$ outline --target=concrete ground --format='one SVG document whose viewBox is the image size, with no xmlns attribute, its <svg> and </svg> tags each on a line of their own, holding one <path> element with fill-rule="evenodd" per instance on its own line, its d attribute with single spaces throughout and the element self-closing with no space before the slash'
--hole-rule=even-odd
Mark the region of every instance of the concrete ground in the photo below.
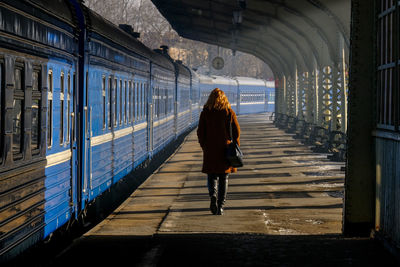
<svg viewBox="0 0 400 267">
<path fill-rule="evenodd" d="M 142 266 L 345 266 L 396 266 L 395 261 L 377 242 L 368 238 L 344 238 L 341 233 L 344 180 L 344 164 L 327 160 L 326 155 L 314 153 L 290 135 L 274 127 L 265 114 L 240 116 L 239 120 L 242 130 L 241 144 L 245 157 L 245 166 L 230 176 L 226 207 L 224 216 L 212 215 L 209 209 L 209 200 L 206 184 L 206 175 L 201 173 L 202 153 L 198 144 L 195 131 L 191 133 L 181 147 L 116 210 L 102 222 L 76 241 L 53 261 L 47 264 L 53 266 L 91 265 Z"/>
</svg>

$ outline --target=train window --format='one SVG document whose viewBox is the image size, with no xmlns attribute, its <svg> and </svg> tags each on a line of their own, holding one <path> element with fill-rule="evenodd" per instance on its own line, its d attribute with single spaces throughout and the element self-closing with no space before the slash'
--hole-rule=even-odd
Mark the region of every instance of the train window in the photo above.
<svg viewBox="0 0 400 267">
<path fill-rule="evenodd" d="M 137 101 L 138 97 L 138 84 L 136 82 L 132 85 L 134 85 L 133 92 L 133 120 L 136 121 L 137 119 L 137 115 L 138 99 Z"/>
<path fill-rule="evenodd" d="M 165 100 L 164 98 L 164 114 L 167 115 L 168 113 L 168 106 L 169 98 L 168 100 L 169 95 L 168 97 L 169 93 L 167 87 L 164 92 L 165 95 L 164 96 Z"/>
<path fill-rule="evenodd" d="M 144 98 L 145 100 L 144 96 L 143 83 L 141 83 L 140 86 L 140 94 L 142 97 L 142 99 L 140 107 L 140 115 L 142 116 L 140 116 L 143 120 L 144 112 Z"/>
<path fill-rule="evenodd" d="M 139 116 L 141 120 L 143 116 L 143 97 L 144 99 L 143 93 L 143 89 L 142 91 L 143 84 L 141 83 L 140 82 L 140 86 L 139 91 L 140 89 L 139 96 L 139 101 L 140 105 L 139 109 L 140 107 Z"/>
<path fill-rule="evenodd" d="M 157 91 L 157 117 L 161 116 L 160 115 L 161 101 L 160 102 L 161 98 L 161 90 L 158 86 Z"/>
<path fill-rule="evenodd" d="M 124 97 L 125 97 L 124 101 L 125 105 L 124 106 L 124 121 L 125 125 L 127 122 L 127 118 L 128 114 L 127 110 L 129 102 L 128 101 L 128 96 L 127 98 L 128 90 L 127 83 L 128 82 L 124 81 Z"/>
<path fill-rule="evenodd" d="M 109 77 L 108 90 L 108 104 L 107 102 L 108 108 L 108 128 L 111 129 L 112 123 L 112 79 L 113 78 Z"/>
<path fill-rule="evenodd" d="M 41 99 L 41 72 L 40 67 L 35 67 L 32 74 L 33 78 L 32 91 L 32 103 L 31 116 L 32 114 L 31 121 L 32 125 L 31 144 L 32 154 L 38 154 L 39 152 L 40 138 L 40 121 Z"/>
<path fill-rule="evenodd" d="M 114 88 L 113 86 L 114 93 L 114 97 L 113 101 L 114 100 L 113 104 L 114 108 L 113 118 L 114 126 L 117 126 L 117 115 L 118 111 L 117 100 L 117 90 L 118 92 L 117 85 L 117 79 L 114 79 Z"/>
<path fill-rule="evenodd" d="M 65 73 L 61 72 L 60 81 L 60 128 L 59 137 L 60 145 L 62 145 L 64 141 L 64 74 Z"/>
<path fill-rule="evenodd" d="M 169 100 L 168 95 L 168 89 L 166 89 L 165 92 L 165 104 L 163 105 L 165 105 L 164 109 L 165 107 L 165 112 L 164 112 L 166 116 L 168 113 L 168 100 L 169 102 L 168 98 Z"/>
<path fill-rule="evenodd" d="M 52 119 L 53 111 L 52 113 L 53 103 L 53 75 L 52 70 L 49 70 L 48 75 L 48 97 L 47 116 L 47 146 L 50 147 L 52 146 Z"/>
<path fill-rule="evenodd" d="M 146 82 L 144 85 L 144 96 L 145 94 L 144 103 L 144 118 L 147 118 L 147 108 L 148 92 L 148 86 Z"/>
<path fill-rule="evenodd" d="M 85 106 L 86 110 L 85 117 L 85 128 L 86 136 L 88 136 L 90 135 L 89 122 L 88 107 L 89 109 L 89 71 L 86 71 L 86 77 L 85 98 Z"/>
<path fill-rule="evenodd" d="M 144 100 L 143 113 L 143 117 L 146 118 L 147 114 L 147 85 L 146 83 L 144 84 L 143 85 Z"/>
<path fill-rule="evenodd" d="M 158 98 L 157 96 L 158 104 L 158 118 L 161 114 L 162 104 L 161 98 L 162 100 L 162 89 L 158 88 Z"/>
<path fill-rule="evenodd" d="M 106 89 L 105 91 L 106 83 L 106 77 L 104 76 L 102 76 L 102 100 L 103 108 L 102 106 L 103 112 L 103 131 L 106 127 Z"/>
<path fill-rule="evenodd" d="M 133 103 L 132 98 L 133 94 L 132 93 L 132 83 L 130 80 L 128 84 L 129 88 L 129 101 L 128 99 L 129 103 L 129 121 L 131 124 L 132 120 L 132 107 Z"/>
<path fill-rule="evenodd" d="M 146 99 L 147 101 L 146 94 L 146 85 L 145 83 L 141 85 L 144 87 L 142 88 L 143 100 L 143 106 L 142 117 L 145 118 L 146 116 L 146 101 L 147 103 Z"/>
<path fill-rule="evenodd" d="M 135 83 L 135 112 L 134 117 L 135 115 L 135 120 L 138 120 L 139 116 L 139 84 L 137 83 Z"/>
<path fill-rule="evenodd" d="M 138 116 L 139 120 L 141 120 L 142 114 L 142 92 L 141 87 L 142 89 L 142 85 L 140 82 L 138 85 L 138 106 L 139 104 L 138 109 Z"/>
<path fill-rule="evenodd" d="M 2 162 L 3 148 L 3 135 L 4 131 L 3 126 L 3 118 L 2 118 L 4 113 L 3 110 L 3 106 L 4 82 L 4 73 L 3 75 L 4 67 L 3 62 L 0 62 L 0 162 Z"/>
<path fill-rule="evenodd" d="M 15 83 L 14 88 L 13 111 L 13 140 L 12 144 L 14 159 L 22 159 L 23 139 L 23 133 L 24 129 L 23 125 L 24 121 L 24 70 L 22 64 L 18 64 L 16 61 L 16 66 L 14 70 L 14 79 Z"/>
<path fill-rule="evenodd" d="M 158 102 L 158 109 L 157 107 L 158 111 L 157 109 L 158 113 L 158 117 L 160 116 L 162 107 L 162 100 L 161 102 L 162 96 L 162 89 L 158 88 L 158 100 L 157 98 Z"/>
<path fill-rule="evenodd" d="M 159 111 L 165 115 L 166 111 L 165 113 L 165 105 L 166 107 L 165 102 L 165 94 L 166 90 L 164 89 L 162 89 L 161 94 L 161 100 L 160 98 L 161 104 L 161 111 Z"/>
<path fill-rule="evenodd" d="M 158 117 L 159 115 L 159 88 L 156 88 L 155 93 L 155 117 Z"/>
<path fill-rule="evenodd" d="M 120 80 L 119 87 L 120 91 L 119 89 L 119 101 L 120 99 L 119 105 L 120 109 L 119 116 L 119 121 L 120 125 L 122 125 L 123 119 L 123 87 L 122 80 Z"/>
<path fill-rule="evenodd" d="M 132 87 L 133 95 L 133 103 L 132 101 L 133 108 L 132 106 L 133 114 L 132 113 L 133 117 L 132 119 L 134 123 L 136 119 L 135 115 L 136 117 L 136 105 L 137 107 L 136 100 L 137 94 L 136 90 L 137 86 L 136 82 L 133 81 L 133 85 L 132 83 L 133 89 Z"/>
<path fill-rule="evenodd" d="M 76 78 L 76 74 L 75 72 L 73 73 L 72 84 L 73 88 L 72 95 L 74 99 L 73 103 L 74 102 L 75 104 L 75 97 L 77 93 L 76 86 L 76 82 L 77 82 Z M 71 138 L 74 143 L 76 141 L 75 136 L 76 138 L 75 131 L 75 120 L 72 121 L 71 134 Z M 74 103 L 73 107 L 73 111 L 74 115 L 76 114 L 76 106 Z M 76 118 L 75 116 L 73 117 Z"/>
<path fill-rule="evenodd" d="M 159 100 L 160 103 L 159 108 L 159 113 L 160 115 L 164 113 L 164 89 L 160 89 Z"/>
<path fill-rule="evenodd" d="M 152 101 L 154 113 L 153 116 L 156 117 L 157 117 L 157 88 L 154 88 L 153 86 L 153 101 Z"/>
<path fill-rule="evenodd" d="M 140 87 L 141 89 L 141 85 L 142 84 L 138 83 L 138 115 L 137 113 L 139 121 L 141 118 L 141 112 L 142 98 L 141 91 Z"/>
<path fill-rule="evenodd" d="M 165 113 L 167 116 L 168 112 L 168 108 L 169 96 L 169 91 L 167 87 L 165 90 Z"/>
<path fill-rule="evenodd" d="M 118 111 L 119 124 L 122 125 L 123 115 L 123 111 L 122 113 L 123 107 L 123 91 L 122 82 L 120 79 L 119 86 L 119 113 Z"/>
<path fill-rule="evenodd" d="M 160 89 L 159 98 L 159 103 L 160 101 L 159 108 L 159 114 L 162 115 L 160 114 L 164 113 L 164 89 Z"/>
<path fill-rule="evenodd" d="M 167 96 L 166 102 L 167 108 L 166 106 L 167 112 L 168 113 L 169 113 L 171 109 L 171 99 L 170 101 L 171 96 L 170 93 L 171 93 L 169 89 L 166 90 Z"/>
<path fill-rule="evenodd" d="M 71 116 L 70 112 L 71 94 L 71 77 L 70 73 L 68 73 L 67 80 L 67 138 L 67 143 L 69 143 L 70 139 L 70 125 L 71 121 L 70 120 Z"/>
</svg>

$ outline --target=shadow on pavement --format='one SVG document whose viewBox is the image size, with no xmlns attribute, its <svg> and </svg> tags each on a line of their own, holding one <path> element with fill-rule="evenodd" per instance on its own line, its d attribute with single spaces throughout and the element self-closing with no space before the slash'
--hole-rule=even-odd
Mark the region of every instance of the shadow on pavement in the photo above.
<svg viewBox="0 0 400 267">
<path fill-rule="evenodd" d="M 380 243 L 368 238 L 345 238 L 340 235 L 317 235 L 313 236 L 291 235 L 282 236 L 253 234 L 159 234 L 153 237 L 101 236 L 93 236 L 79 240 L 74 247 L 46 266 L 182 266 L 396 266 L 396 262 L 392 256 L 381 247 Z M 86 257 L 82 257 L 84 250 Z"/>
</svg>

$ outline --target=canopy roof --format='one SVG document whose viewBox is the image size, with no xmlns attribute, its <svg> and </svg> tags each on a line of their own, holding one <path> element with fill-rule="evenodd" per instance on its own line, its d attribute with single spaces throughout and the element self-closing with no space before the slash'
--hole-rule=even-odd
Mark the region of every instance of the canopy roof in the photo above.
<svg viewBox="0 0 400 267">
<path fill-rule="evenodd" d="M 348 56 L 350 28 L 350 0 L 210 0 L 206 1 L 188 0 L 151 0 L 178 33 L 183 37 L 253 54 L 266 62 L 273 70 L 276 75 L 293 72 L 293 66 L 302 71 L 312 71 L 316 66 L 321 67 L 341 62 L 343 55 L 343 50 Z"/>
</svg>

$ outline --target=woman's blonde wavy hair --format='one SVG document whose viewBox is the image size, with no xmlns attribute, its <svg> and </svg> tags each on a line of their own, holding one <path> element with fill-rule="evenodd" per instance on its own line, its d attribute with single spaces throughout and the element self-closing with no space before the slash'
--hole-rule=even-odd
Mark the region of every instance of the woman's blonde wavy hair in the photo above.
<svg viewBox="0 0 400 267">
<path fill-rule="evenodd" d="M 204 104 L 204 109 L 209 109 L 209 110 L 213 109 L 220 110 L 226 110 L 230 108 L 231 108 L 229 101 L 224 92 L 218 88 L 215 88 L 210 94 L 208 99 L 205 105 Z"/>
</svg>

